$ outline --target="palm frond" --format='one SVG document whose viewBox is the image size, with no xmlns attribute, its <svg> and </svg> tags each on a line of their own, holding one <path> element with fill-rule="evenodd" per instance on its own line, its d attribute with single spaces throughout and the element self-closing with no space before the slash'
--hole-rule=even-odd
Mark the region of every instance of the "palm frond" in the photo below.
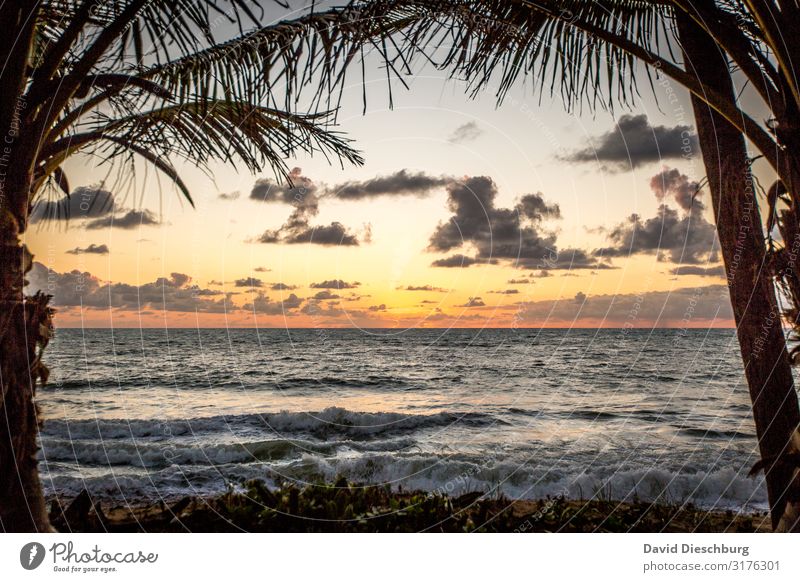
<svg viewBox="0 0 800 582">
<path fill-rule="evenodd" d="M 99 118 L 90 129 L 57 140 L 42 150 L 42 176 L 48 175 L 67 157 L 78 151 L 102 151 L 105 157 L 111 158 L 125 150 L 146 151 L 161 159 L 175 156 L 206 166 L 211 160 L 222 160 L 234 165 L 240 161 L 253 173 L 270 166 L 280 177 L 289 177 L 289 169 L 284 161 L 300 152 L 320 153 L 327 158 L 358 164 L 364 163 L 361 155 L 351 147 L 349 141 L 330 127 L 332 113 L 296 114 L 250 104 L 220 100 L 199 100 L 185 104 L 165 106 L 119 118 Z"/>
<path fill-rule="evenodd" d="M 311 13 L 296 19 L 258 28 L 242 36 L 143 71 L 140 77 L 154 80 L 170 91 L 180 100 L 192 93 L 210 98 L 243 98 L 257 102 L 268 98 L 275 107 L 275 95 L 283 95 L 286 108 L 294 107 L 301 87 L 314 85 L 313 100 L 318 103 L 324 97 L 331 97 L 344 79 L 345 70 L 366 46 L 378 51 L 387 63 L 393 60 L 386 50 L 385 40 L 394 33 L 401 31 L 414 20 L 403 18 L 403 11 L 397 10 L 393 3 L 372 3 L 367 14 L 357 7 Z M 325 100 L 324 106 L 329 108 L 331 101 Z"/>
<path fill-rule="evenodd" d="M 593 27 L 623 36 L 649 50 L 663 48 L 667 34 L 664 17 L 667 9 L 663 4 L 633 0 L 606 0 L 590 2 L 583 0 L 545 0 L 534 2 L 526 0 L 398 0 L 387 7 L 386 2 L 380 3 L 380 11 L 391 10 L 395 18 L 411 23 L 405 29 L 405 38 L 411 42 L 414 52 L 423 53 L 437 64 L 469 82 L 473 93 L 491 85 L 501 101 L 513 84 L 523 78 L 535 78 L 541 90 L 559 93 L 570 108 L 581 102 L 611 107 L 616 103 L 630 104 L 638 93 L 634 56 L 616 45 L 599 41 L 594 35 L 574 25 L 578 22 L 591 22 Z M 351 6 L 365 15 L 377 12 L 374 4 L 354 2 Z"/>
<path fill-rule="evenodd" d="M 268 166 L 278 168 L 280 173 L 289 175 L 284 160 L 296 155 L 300 151 L 331 156 L 354 163 L 363 163 L 363 159 L 339 133 L 328 130 L 333 113 L 296 114 L 241 102 L 202 99 L 182 104 L 166 106 L 125 118 L 111 120 L 99 130 L 105 135 L 113 135 L 149 149 L 164 151 L 202 164 L 214 159 L 227 161 L 233 164 L 240 159 L 250 171 L 257 172 Z"/>
</svg>

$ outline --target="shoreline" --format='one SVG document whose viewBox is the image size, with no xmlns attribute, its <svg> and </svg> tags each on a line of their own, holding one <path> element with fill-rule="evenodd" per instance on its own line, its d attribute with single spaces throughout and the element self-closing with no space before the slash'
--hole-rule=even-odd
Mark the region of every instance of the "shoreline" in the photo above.
<svg viewBox="0 0 800 582">
<path fill-rule="evenodd" d="M 524 501 L 485 496 L 479 492 L 450 497 L 419 491 L 393 491 L 381 486 L 362 486 L 339 479 L 336 483 L 298 487 L 287 485 L 273 491 L 259 481 L 248 481 L 245 492 L 231 492 L 211 497 L 184 497 L 171 503 L 142 501 L 128 506 L 105 499 L 93 500 L 86 490 L 74 498 L 50 498 L 51 522 L 61 532 L 413 532 L 486 532 L 509 533 L 554 532 L 638 532 L 642 533 L 681 532 L 731 533 L 736 532 L 771 532 L 769 516 L 765 511 L 748 513 L 729 510 L 707 510 L 688 504 L 625 502 L 605 500 L 577 500 L 560 497 Z"/>
</svg>

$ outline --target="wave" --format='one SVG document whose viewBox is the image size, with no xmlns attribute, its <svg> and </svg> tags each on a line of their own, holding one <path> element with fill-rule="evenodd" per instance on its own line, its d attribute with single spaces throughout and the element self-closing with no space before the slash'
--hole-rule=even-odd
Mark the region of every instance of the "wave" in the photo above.
<svg viewBox="0 0 800 582">
<path fill-rule="evenodd" d="M 243 386 L 249 389 L 288 390 L 330 388 L 365 389 L 379 389 L 384 390 L 403 389 L 410 387 L 418 389 L 426 387 L 426 382 L 437 380 L 430 379 L 413 383 L 408 378 L 388 375 L 368 375 L 364 377 L 356 378 L 326 376 L 316 377 L 298 377 L 270 378 L 276 373 L 262 370 L 246 370 L 231 377 L 231 373 L 215 379 L 196 374 L 196 382 L 188 382 L 180 376 L 165 375 L 158 377 L 129 377 L 121 378 L 107 377 L 95 379 L 81 378 L 50 382 L 41 388 L 45 391 L 88 391 L 110 389 L 143 388 L 151 388 L 164 385 L 174 389 L 193 390 L 205 388 L 218 388 Z M 263 378 L 261 382 L 244 384 L 239 378 L 251 378 L 253 377 Z"/>
<path fill-rule="evenodd" d="M 733 430 L 721 430 L 687 427 L 677 426 L 679 434 L 692 437 L 699 437 L 703 439 L 756 439 L 756 434 Z"/>
<path fill-rule="evenodd" d="M 281 435 L 290 434 L 305 434 L 317 437 L 327 437 L 331 435 L 367 436 L 395 432 L 409 432 L 429 428 L 457 426 L 484 427 L 505 422 L 489 414 L 473 412 L 443 412 L 426 415 L 418 415 L 389 412 L 357 412 L 337 407 L 330 407 L 318 412 L 286 412 L 204 417 L 188 419 L 99 419 L 74 421 L 52 420 L 45 423 L 42 435 L 72 439 L 86 439 L 145 438 L 166 439 L 178 436 L 215 433 L 231 434 L 246 429 Z"/>
<path fill-rule="evenodd" d="M 401 451 L 416 446 L 416 441 L 409 438 L 368 441 L 341 440 L 328 442 L 315 442 L 300 440 L 279 439 L 221 443 L 198 442 L 153 442 L 138 440 L 70 441 L 57 439 L 46 439 L 42 443 L 39 459 L 47 463 L 71 463 L 86 467 L 101 467 L 124 466 L 144 468 L 160 468 L 176 465 L 211 465 L 242 464 L 265 461 L 279 461 L 299 457 L 303 454 L 326 456 L 342 451 L 349 452 Z"/>
<path fill-rule="evenodd" d="M 256 478 L 273 487 L 288 481 L 301 485 L 332 481 L 342 476 L 356 483 L 386 485 L 394 489 L 420 490 L 453 496 L 476 491 L 491 495 L 501 494 L 513 499 L 541 499 L 546 497 L 562 496 L 574 499 L 592 499 L 672 503 L 690 503 L 702 508 L 762 510 L 767 507 L 767 495 L 762 479 L 754 479 L 728 468 L 711 471 L 673 472 L 658 468 L 615 470 L 611 466 L 587 472 L 576 466 L 545 470 L 507 460 L 486 464 L 455 455 L 448 457 L 429 454 L 381 452 L 356 456 L 324 457 L 306 452 L 288 462 L 275 465 L 235 464 L 220 466 L 182 466 L 149 471 L 139 476 L 124 472 L 75 476 L 60 473 L 54 466 L 51 474 L 45 473 L 44 483 L 62 493 L 79 492 L 84 486 L 97 496 L 118 499 L 126 496 L 159 497 L 169 498 L 189 494 L 215 494 L 224 492 L 234 483 Z"/>
</svg>

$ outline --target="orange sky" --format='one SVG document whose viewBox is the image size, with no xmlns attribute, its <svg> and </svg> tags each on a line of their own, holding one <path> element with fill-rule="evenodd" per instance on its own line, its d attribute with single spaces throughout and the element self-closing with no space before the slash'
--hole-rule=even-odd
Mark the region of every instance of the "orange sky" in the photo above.
<svg viewBox="0 0 800 582">
<path fill-rule="evenodd" d="M 460 84 L 424 70 L 389 111 L 381 90 L 374 90 L 366 115 L 361 111 L 360 84 L 347 90 L 338 122 L 367 158 L 364 167 L 341 167 L 316 157 L 285 160 L 314 197 L 285 196 L 269 171 L 256 176 L 219 164 L 211 165 L 211 176 L 185 164 L 177 164 L 198 205 L 192 210 L 153 169 L 140 168 L 134 180 L 119 180 L 116 171 L 79 155 L 65 166 L 72 185 L 81 192 L 107 191 L 114 204 L 62 221 L 35 222 L 25 240 L 41 265 L 30 281 L 55 295 L 58 326 L 341 327 L 685 327 L 732 326 L 732 319 L 705 193 L 686 205 L 685 187 L 703 178 L 702 162 L 693 146 L 685 156 L 679 145 L 691 121 L 685 95 L 678 96 L 685 109 L 645 96 L 635 111 L 576 115 L 520 86 L 499 109 L 490 93 L 471 101 Z M 427 178 L 433 185 L 426 189 L 390 190 L 407 177 Z M 289 243 L 302 232 L 288 228 L 295 217 L 308 227 L 312 242 Z M 317 244 L 336 226 L 349 244 Z M 479 263 L 458 268 L 435 266 L 461 255 Z M 653 178 L 669 169 L 677 180 L 672 190 Z M 348 182 L 363 189 L 347 198 L 340 187 Z M 348 289 L 318 286 L 328 280 L 354 284 Z M 266 199 L 251 196 L 260 184 L 268 184 Z M 641 231 L 626 237 L 636 213 Z M 80 272 L 81 289 L 76 292 L 73 271 Z M 488 194 L 476 186 L 491 183 Z"/>
</svg>

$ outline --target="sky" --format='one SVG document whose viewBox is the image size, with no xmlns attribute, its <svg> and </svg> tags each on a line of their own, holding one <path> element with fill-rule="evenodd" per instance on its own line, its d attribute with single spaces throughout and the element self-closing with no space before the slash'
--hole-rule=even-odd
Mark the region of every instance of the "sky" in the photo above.
<svg viewBox="0 0 800 582">
<path fill-rule="evenodd" d="M 64 166 L 73 190 L 70 200 L 46 200 L 35 208 L 25 242 L 37 258 L 28 289 L 52 293 L 59 327 L 348 327 L 405 329 L 420 327 L 728 327 L 734 325 L 707 191 L 697 188 L 704 175 L 687 94 L 670 83 L 658 83 L 654 93 L 645 89 L 632 109 L 568 112 L 558 97 L 538 94 L 529 84 L 517 84 L 499 107 L 491 89 L 470 98 L 464 83 L 421 63 L 407 80 L 409 87 L 393 86 L 394 109 L 389 109 L 385 71 L 368 60 L 366 112 L 359 77 L 345 88 L 338 124 L 366 160 L 360 167 L 308 156 L 284 160 L 292 172 L 292 187 L 268 169 L 258 175 L 218 162 L 207 173 L 187 164 L 175 163 L 197 204 L 193 210 L 164 178 L 144 166 L 121 181 L 115 170 L 88 156 L 76 156 Z M 70 219 L 43 219 L 70 206 Z"/>
</svg>

